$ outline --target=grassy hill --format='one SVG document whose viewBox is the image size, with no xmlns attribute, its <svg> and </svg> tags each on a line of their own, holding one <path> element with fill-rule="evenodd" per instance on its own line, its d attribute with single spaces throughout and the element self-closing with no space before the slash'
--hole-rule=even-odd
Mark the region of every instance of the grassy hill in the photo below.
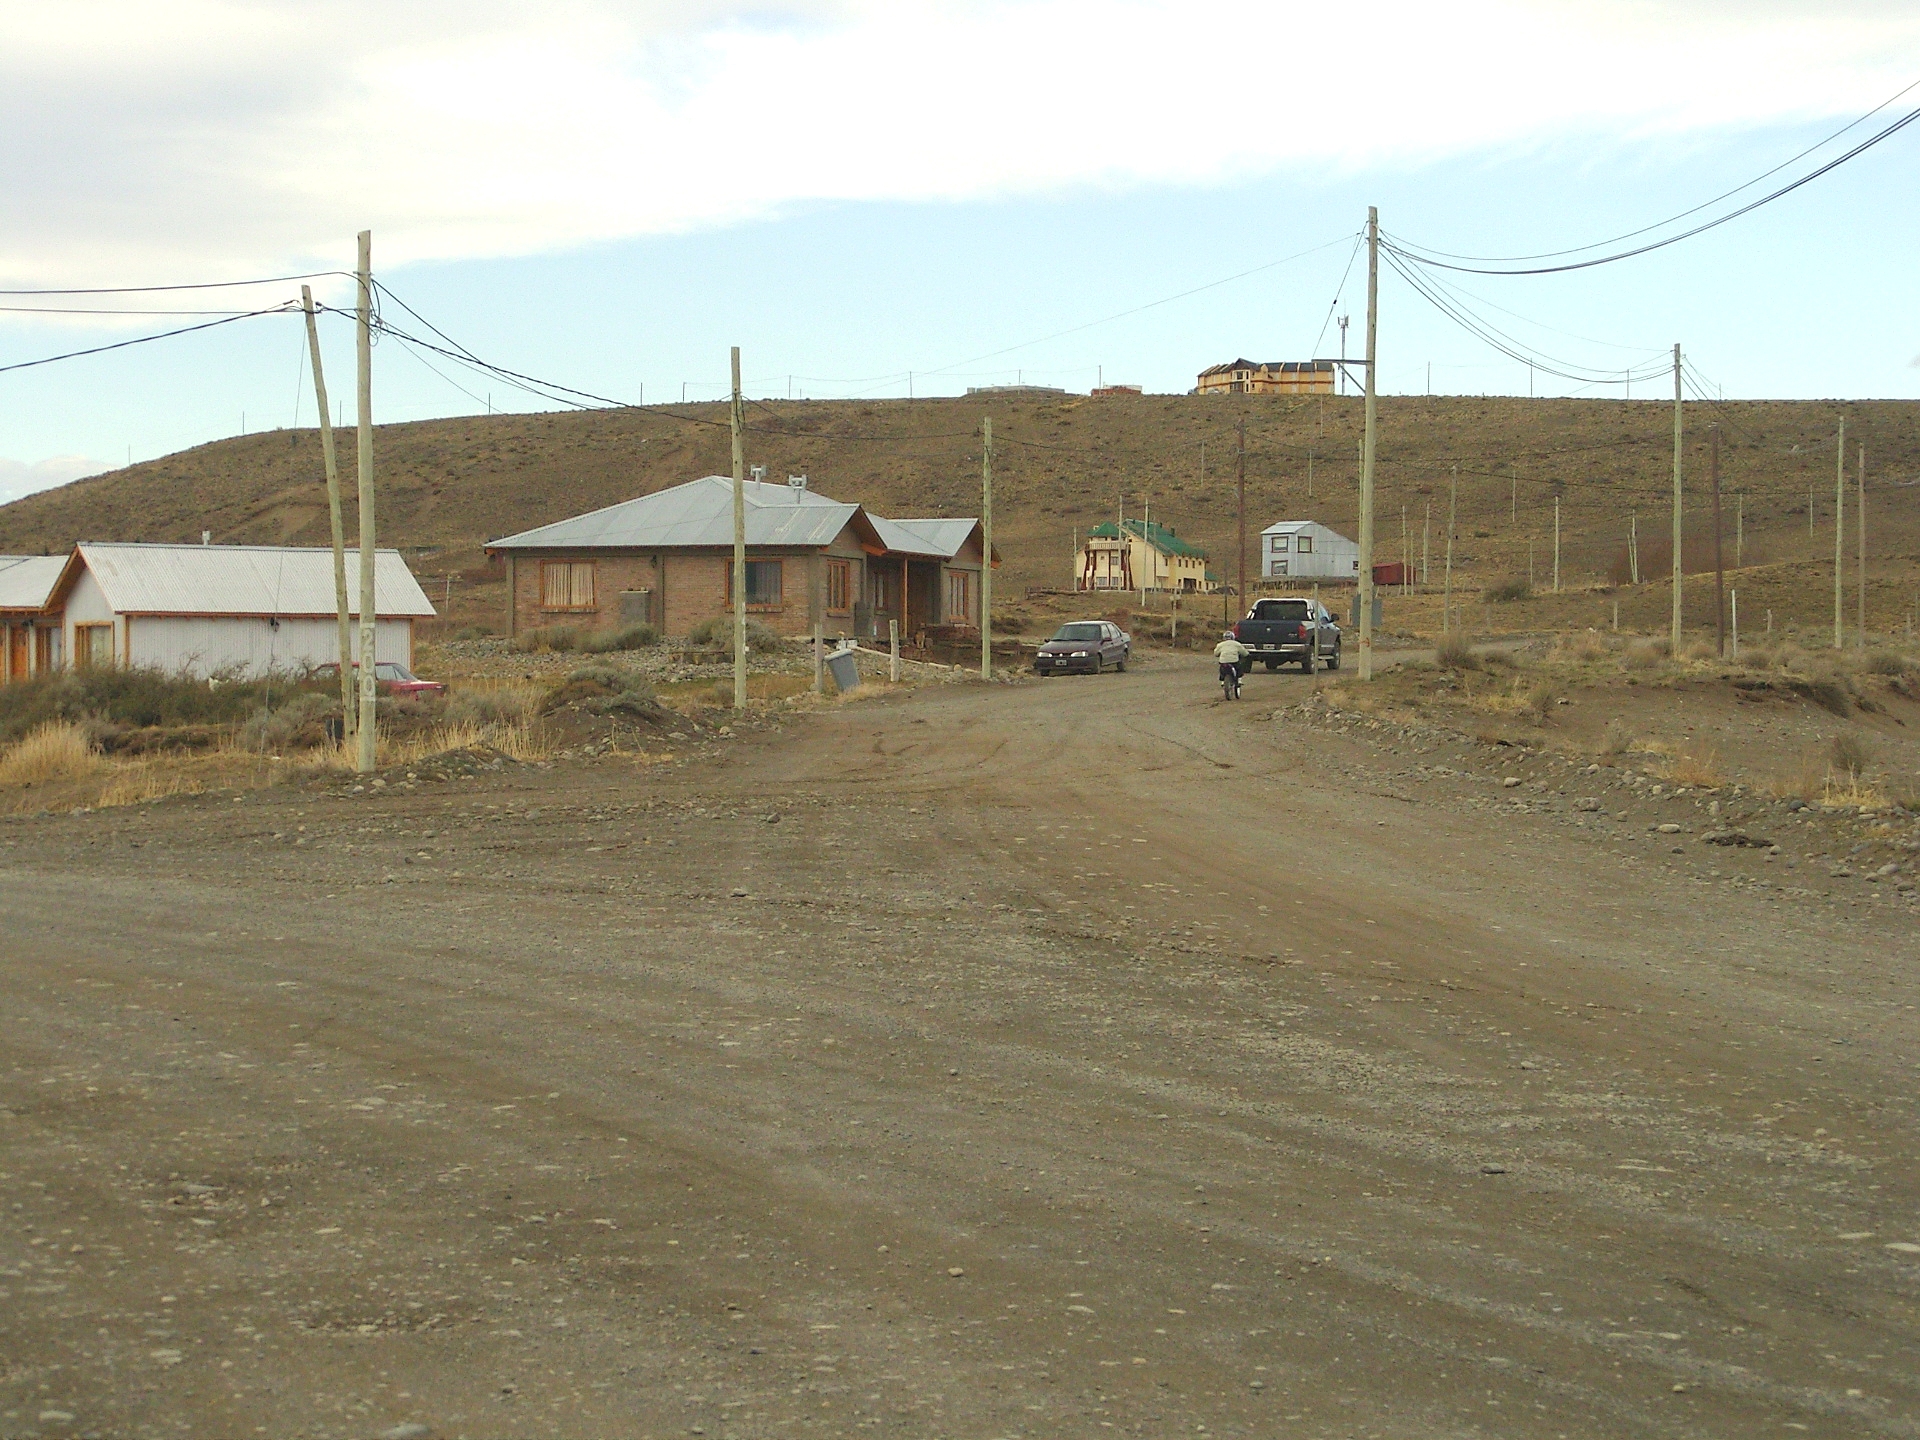
<svg viewBox="0 0 1920 1440">
<path fill-rule="evenodd" d="M 1151 515 L 1211 549 L 1214 570 L 1232 579 L 1236 427 L 1244 420 L 1248 536 L 1279 518 L 1310 518 L 1355 533 L 1361 402 L 1353 398 L 1141 396 L 753 403 L 749 408 L 748 458 L 775 478 L 805 471 L 818 491 L 892 515 L 978 513 L 981 417 L 995 421 L 996 538 L 1003 555 L 1002 594 L 1068 583 L 1073 533 L 1124 511 Z M 1471 594 L 1527 570 L 1530 544 L 1536 588 L 1549 584 L 1555 496 L 1559 496 L 1564 588 L 1623 579 L 1629 519 L 1638 513 L 1643 578 L 1661 575 L 1670 564 L 1671 406 L 1660 401 L 1389 397 L 1382 400 L 1377 502 L 1379 558 L 1399 558 L 1403 507 L 1416 563 L 1430 506 L 1433 578 L 1444 554 L 1449 478 L 1459 468 L 1456 587 Z M 376 431 L 382 543 L 408 548 L 436 600 L 453 574 L 456 619 L 497 624 L 503 598 L 479 548 L 493 537 L 731 467 L 724 404 L 660 409 L 472 417 L 383 426 Z M 1744 563 L 1772 569 L 1783 609 L 1814 623 L 1830 611 L 1835 422 L 1847 416 L 1851 554 L 1853 443 L 1867 446 L 1875 623 L 1891 625 L 1913 602 L 1913 559 L 1920 546 L 1920 402 L 1691 403 L 1687 408 L 1688 570 L 1709 569 L 1708 426 L 1719 423 L 1727 564 L 1733 565 L 1737 513 L 1744 512 Z M 222 542 L 326 544 L 328 530 L 318 433 L 303 429 L 224 440 L 78 482 L 0 507 L 0 551 L 57 550 L 80 538 L 194 541 L 205 528 Z M 351 496 L 356 444 L 351 430 L 340 435 L 342 473 Z"/>
</svg>

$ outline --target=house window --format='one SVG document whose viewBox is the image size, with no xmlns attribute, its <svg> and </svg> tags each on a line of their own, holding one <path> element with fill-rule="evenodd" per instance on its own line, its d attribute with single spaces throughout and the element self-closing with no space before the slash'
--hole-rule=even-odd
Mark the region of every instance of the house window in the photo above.
<svg viewBox="0 0 1920 1440">
<path fill-rule="evenodd" d="M 783 561 L 775 560 L 746 561 L 746 603 L 749 608 L 779 608 L 783 602 Z M 733 603 L 733 568 L 730 562 L 726 565 L 727 583 L 727 604 Z"/>
<path fill-rule="evenodd" d="M 852 582 L 852 567 L 850 562 L 840 561 L 829 561 L 827 565 L 826 582 L 826 609 L 832 612 L 846 612 L 851 610 Z"/>
<path fill-rule="evenodd" d="M 1285 535 L 1272 536 L 1272 550 L 1277 553 L 1286 552 L 1289 547 L 1289 537 Z"/>
<path fill-rule="evenodd" d="M 590 610 L 595 608 L 595 562 L 542 561 L 541 566 L 541 603 L 543 608 L 551 610 Z"/>
<path fill-rule="evenodd" d="M 1302 554 L 1313 553 L 1313 537 L 1308 534 L 1302 534 L 1297 537 L 1296 551 Z"/>
<path fill-rule="evenodd" d="M 1282 559 L 1278 559 L 1273 562 L 1272 571 L 1273 575 L 1277 577 L 1283 577 L 1288 575 L 1288 561 Z"/>
<path fill-rule="evenodd" d="M 954 571 L 947 574 L 946 619 L 949 624 L 971 623 L 973 612 L 971 575 L 966 572 Z"/>
<path fill-rule="evenodd" d="M 114 664 L 114 647 L 113 624 L 105 623 L 76 625 L 74 650 L 76 667 L 81 669 L 108 668 Z"/>
</svg>

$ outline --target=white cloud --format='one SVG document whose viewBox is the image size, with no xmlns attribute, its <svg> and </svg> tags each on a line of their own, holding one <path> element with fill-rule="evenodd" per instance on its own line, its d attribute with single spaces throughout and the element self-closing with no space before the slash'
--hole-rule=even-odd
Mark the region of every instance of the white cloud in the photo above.
<svg viewBox="0 0 1920 1440">
<path fill-rule="evenodd" d="M 108 463 L 77 455 L 63 455 L 29 463 L 0 456 L 0 504 L 113 468 Z"/>
<path fill-rule="evenodd" d="M 813 201 L 967 199 L 1141 183 L 1204 184 L 1291 167 L 1353 168 L 1575 138 L 1679 134 L 1859 112 L 1899 87 L 1920 39 L 1920 14 L 1891 0 L 1843 0 L 1814 7 L 1777 0 L 1457 0 L 1380 0 L 1368 12 L 1282 5 L 1220 10 L 1166 0 L 789 0 L 785 3 L 421 0 L 403 7 L 348 0 L 239 4 L 213 0 L 71 0 L 0 11 L 0 171 L 10 178 L 0 217 L 0 283 L 18 285 L 200 278 L 347 262 L 355 229 L 376 230 L 376 263 L 528 253 L 623 237 L 715 226 Z"/>
</svg>

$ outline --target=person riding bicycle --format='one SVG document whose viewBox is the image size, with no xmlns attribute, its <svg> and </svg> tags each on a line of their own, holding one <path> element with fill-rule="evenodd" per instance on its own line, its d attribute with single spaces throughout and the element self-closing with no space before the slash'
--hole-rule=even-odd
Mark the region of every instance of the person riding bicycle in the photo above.
<svg viewBox="0 0 1920 1440">
<path fill-rule="evenodd" d="M 1238 640 L 1233 631 L 1226 630 L 1220 642 L 1214 648 L 1214 655 L 1219 665 L 1219 680 L 1229 685 L 1230 691 L 1237 692 L 1239 678 L 1242 672 L 1241 667 L 1252 653 L 1250 648 Z"/>
</svg>

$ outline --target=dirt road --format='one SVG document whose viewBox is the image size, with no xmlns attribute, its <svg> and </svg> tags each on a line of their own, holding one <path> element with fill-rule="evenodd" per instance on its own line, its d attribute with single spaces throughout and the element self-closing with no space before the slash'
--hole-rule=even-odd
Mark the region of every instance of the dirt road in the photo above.
<svg viewBox="0 0 1920 1440">
<path fill-rule="evenodd" d="M 1509 788 L 1436 740 L 1333 731 L 1294 707 L 1313 681 L 1256 675 L 1242 705 L 1220 705 L 1203 662 L 1170 658 L 1130 674 L 860 703 L 639 766 L 625 757 L 340 798 L 288 790 L 1 825 L 0 1435 L 689 1435 L 1909 1436 L 1919 1432 L 1912 912 L 1767 888 L 1759 853 L 1683 855 L 1640 823 L 1561 804 L 1580 772 L 1538 766 Z"/>
</svg>

